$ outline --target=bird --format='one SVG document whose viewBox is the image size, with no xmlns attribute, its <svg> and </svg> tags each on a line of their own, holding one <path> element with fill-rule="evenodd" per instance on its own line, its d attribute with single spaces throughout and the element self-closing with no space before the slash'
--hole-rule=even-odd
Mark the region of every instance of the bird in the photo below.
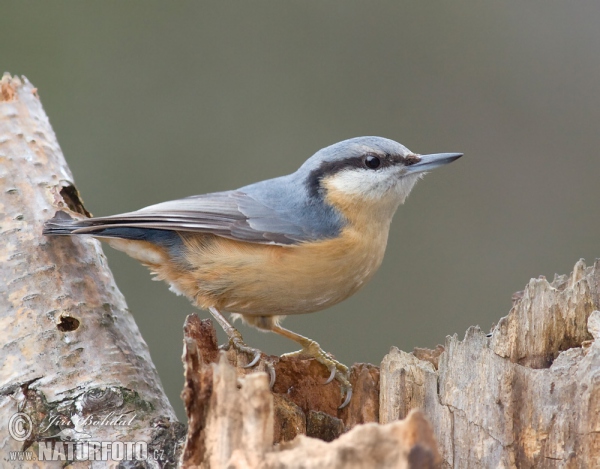
<svg viewBox="0 0 600 469">
<path fill-rule="evenodd" d="M 328 383 L 335 379 L 340 383 L 344 407 L 349 403 L 352 393 L 348 368 L 322 349 L 317 342 L 283 327 L 280 323 L 285 316 L 318 312 L 349 298 L 370 280 L 381 265 L 386 248 L 391 221 L 396 211 L 425 173 L 461 158 L 462 153 L 415 154 L 398 142 L 382 137 L 366 136 L 348 139 L 323 148 L 309 158 L 293 173 L 248 185 L 238 189 L 204 194 L 155 204 L 136 211 L 103 217 L 76 219 L 62 209 L 44 224 L 43 234 L 49 236 L 92 236 L 107 241 L 110 246 L 127 254 L 148 267 L 158 280 L 166 281 L 173 292 L 185 296 L 198 308 L 208 310 L 229 337 L 226 346 L 253 357 L 247 367 L 255 366 L 261 358 L 261 351 L 247 345 L 239 331 L 226 319 L 226 314 L 260 330 L 273 332 L 299 343 L 301 350 L 283 355 L 314 358 L 329 369 Z"/>
</svg>

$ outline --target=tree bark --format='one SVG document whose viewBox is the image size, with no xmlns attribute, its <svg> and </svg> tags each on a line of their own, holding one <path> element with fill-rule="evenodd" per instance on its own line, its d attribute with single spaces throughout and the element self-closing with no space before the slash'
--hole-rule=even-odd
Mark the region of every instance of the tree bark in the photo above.
<svg viewBox="0 0 600 469">
<path fill-rule="evenodd" d="M 143 442 L 148 452 L 130 460 L 79 460 L 67 454 L 39 464 L 43 467 L 63 467 L 67 459 L 71 467 L 330 468 L 526 467 L 573 468 L 600 467 L 600 262 L 588 267 L 580 260 L 570 276 L 558 276 L 551 283 L 542 278 L 534 279 L 514 297 L 513 309 L 487 334 L 472 326 L 461 342 L 455 334 L 434 350 L 416 349 L 410 354 L 393 347 L 379 367 L 355 363 L 350 374 L 355 393 L 348 407 L 339 411 L 340 391 L 337 381 L 324 385 L 329 372 L 312 360 L 269 358 L 278 377 L 270 391 L 267 374 L 244 368 L 249 356 L 219 351 L 212 322 L 189 315 L 184 326 L 184 389 L 182 395 L 188 416 L 188 432 L 174 417 L 143 340 L 110 273 L 98 242 L 91 239 L 42 237 L 42 224 L 60 208 L 76 216 L 88 216 L 35 90 L 27 80 L 5 75 L 0 82 L 0 267 L 0 323 L 3 333 L 0 339 L 0 457 L 9 462 L 9 451 L 29 451 L 36 454 L 48 443 L 67 453 L 69 444 L 98 441 Z M 10 462 L 10 467 L 31 467 L 31 463 Z"/>
<path fill-rule="evenodd" d="M 98 240 L 76 238 L 47 238 L 42 235 L 42 225 L 59 207 L 86 215 L 54 133 L 43 110 L 36 90 L 27 80 L 5 74 L 0 83 L 0 210 L 2 217 L 0 232 L 0 330 L 0 458 L 7 459 L 9 451 L 28 450 L 37 455 L 40 445 L 50 445 L 58 451 L 74 441 L 109 441 L 146 442 L 151 455 L 155 449 L 160 460 L 147 459 L 148 467 L 173 467 L 178 456 L 175 451 L 177 440 L 183 437 L 184 427 L 177 422 L 173 410 L 166 397 L 145 343 L 107 265 Z M 21 430 L 22 441 L 15 439 L 13 433 Z M 88 467 L 87 462 L 79 462 L 72 467 Z M 19 419 L 32 419 L 19 428 Z M 47 466 L 63 467 L 59 460 Z M 95 466 L 106 467 L 100 460 Z M 12 419 L 19 412 L 25 414 Z"/>
</svg>

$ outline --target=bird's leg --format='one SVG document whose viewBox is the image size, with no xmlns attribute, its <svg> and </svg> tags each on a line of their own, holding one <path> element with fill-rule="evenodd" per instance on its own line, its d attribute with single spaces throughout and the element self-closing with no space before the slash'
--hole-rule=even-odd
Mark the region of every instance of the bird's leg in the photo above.
<svg viewBox="0 0 600 469">
<path fill-rule="evenodd" d="M 245 353 L 253 357 L 248 365 L 244 366 L 244 368 L 249 368 L 254 366 L 259 362 L 262 352 L 258 349 L 250 347 L 246 345 L 240 332 L 234 327 L 230 323 L 215 307 L 209 307 L 209 311 L 227 335 L 229 340 L 227 345 L 221 348 L 228 350 L 232 347 L 239 352 Z"/>
<path fill-rule="evenodd" d="M 262 354 L 261 350 L 248 346 L 243 340 L 241 333 L 214 307 L 208 307 L 211 314 L 227 335 L 229 340 L 227 344 L 219 348 L 223 350 L 228 350 L 231 346 L 237 351 L 253 356 L 250 362 L 242 368 L 252 368 L 260 362 Z M 263 362 L 270 379 L 269 387 L 272 389 L 275 383 L 276 375 L 273 363 L 268 359 Z"/>
<path fill-rule="evenodd" d="M 324 351 L 317 342 L 280 326 L 277 324 L 272 324 L 270 330 L 300 344 L 303 348 L 296 352 L 288 353 L 281 356 L 282 358 L 289 357 L 309 357 L 314 359 L 328 368 L 331 374 L 325 385 L 335 379 L 340 383 L 342 392 L 345 397 L 344 401 L 339 408 L 341 409 L 349 404 L 352 394 L 352 387 L 348 379 L 349 373 L 348 367 L 334 359 L 332 356 Z"/>
</svg>

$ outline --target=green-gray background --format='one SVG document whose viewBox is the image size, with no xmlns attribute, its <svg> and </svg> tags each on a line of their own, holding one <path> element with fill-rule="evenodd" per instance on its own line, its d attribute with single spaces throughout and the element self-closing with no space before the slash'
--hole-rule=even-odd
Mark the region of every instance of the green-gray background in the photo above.
<svg viewBox="0 0 600 469">
<path fill-rule="evenodd" d="M 468 326 L 477 324 L 486 330 L 510 309 L 510 296 L 534 276 L 568 272 L 581 256 L 590 261 L 600 254 L 599 231 L 600 3 L 594 1 L 410 1 L 254 1 L 250 2 L 152 1 L 3 1 L 0 5 L 0 62 L 2 70 L 26 75 L 37 87 L 87 206 L 95 215 L 107 215 L 193 194 L 228 189 L 294 171 L 312 152 L 337 141 L 358 135 L 379 135 L 398 140 L 417 153 L 463 151 L 466 157 L 425 177 L 395 218 L 383 267 L 371 283 L 353 298 L 325 312 L 286 319 L 286 326 L 314 338 L 345 363 L 364 361 L 378 363 L 392 344 L 406 350 L 443 343 L 446 334 L 463 334 Z M 106 248 L 111 267 L 147 342 L 166 389 L 180 415 L 182 321 L 195 308 L 151 279 L 145 269 L 124 255 Z M 277 354 L 296 349 L 291 342 L 241 327 L 248 343 Z"/>
</svg>

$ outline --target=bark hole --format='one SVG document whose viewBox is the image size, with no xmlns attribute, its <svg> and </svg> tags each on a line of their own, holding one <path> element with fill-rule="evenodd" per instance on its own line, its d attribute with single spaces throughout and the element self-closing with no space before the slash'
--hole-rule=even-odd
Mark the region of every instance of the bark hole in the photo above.
<svg viewBox="0 0 600 469">
<path fill-rule="evenodd" d="M 61 316 L 57 325 L 57 328 L 62 332 L 69 332 L 78 329 L 80 322 L 79 320 L 73 317 L 69 316 Z"/>
<path fill-rule="evenodd" d="M 70 184 L 61 189 L 60 193 L 65 203 L 69 208 L 70 210 L 83 215 L 87 217 L 92 217 L 91 213 L 86 210 L 83 203 L 78 191 L 74 185 Z"/>
</svg>

